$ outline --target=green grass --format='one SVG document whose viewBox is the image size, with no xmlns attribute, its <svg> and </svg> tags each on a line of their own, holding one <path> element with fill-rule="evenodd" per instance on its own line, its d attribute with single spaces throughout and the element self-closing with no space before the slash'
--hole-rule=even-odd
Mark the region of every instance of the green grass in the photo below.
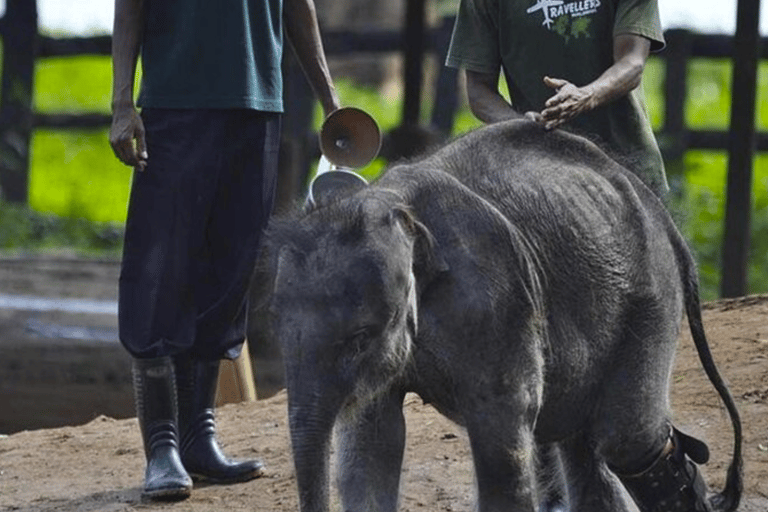
<svg viewBox="0 0 768 512">
<path fill-rule="evenodd" d="M 70 217 L 82 218 L 98 222 L 124 222 L 132 170 L 117 161 L 108 145 L 106 131 L 39 131 L 34 135 L 32 143 L 32 159 L 29 186 L 29 203 L 35 210 Z"/>
<path fill-rule="evenodd" d="M 26 207 L 0 203 L 0 254 L 49 252 L 58 253 L 73 253 L 80 256 L 118 257 L 122 246 L 122 223 L 97 223 L 80 218 L 58 216 L 37 212 Z"/>
<path fill-rule="evenodd" d="M 33 98 L 33 105 L 39 112 L 74 112 L 97 111 L 108 113 L 110 109 L 111 85 L 111 62 L 108 56 L 81 56 L 77 57 L 39 59 L 36 63 L 34 79 L 35 83 L 35 94 Z"/>
<path fill-rule="evenodd" d="M 29 204 L 36 211 L 74 218 L 81 218 L 96 222 L 124 222 L 125 218 L 131 171 L 114 157 L 108 143 L 108 130 L 101 130 L 35 131 L 32 141 L 29 186 Z M 62 112 L 74 113 L 87 112 L 109 113 L 111 89 L 111 63 L 109 57 L 41 58 L 36 65 L 34 105 L 37 110 L 47 113 Z"/>
<path fill-rule="evenodd" d="M 50 248 L 75 244 L 83 251 L 116 251 L 114 233 L 119 231 L 125 219 L 131 172 L 114 158 L 108 144 L 106 130 L 38 131 L 33 137 L 30 176 L 30 204 L 34 211 L 21 211 L 0 204 L 0 249 Z M 669 175 L 683 184 L 672 205 L 673 211 L 685 213 L 680 225 L 699 260 L 705 300 L 716 298 L 718 293 L 727 157 L 725 152 L 689 151 L 681 162 L 668 162 Z M 71 59 L 46 59 L 38 61 L 35 76 L 35 108 L 43 112 L 109 112 L 111 61 L 106 57 L 82 57 Z M 730 101 L 731 67 L 729 61 L 697 59 L 690 63 L 686 104 L 686 121 L 691 128 L 727 129 L 730 121 Z M 768 253 L 768 155 L 762 154 L 755 159 L 752 219 L 752 246 L 750 262 L 749 291 L 753 293 L 768 291 L 768 267 L 765 260 Z M 350 81 L 337 77 L 337 86 L 343 105 L 359 106 L 372 114 L 385 132 L 399 125 L 402 105 L 400 97 L 384 97 L 377 91 L 358 87 Z M 644 75 L 644 87 L 652 123 L 657 130 L 663 121 L 663 61 L 651 57 Z M 762 62 L 759 73 L 757 122 L 759 130 L 768 130 L 768 63 Z M 464 107 L 457 115 L 454 132 L 461 133 L 481 125 Z M 387 163 L 378 159 L 360 172 L 369 179 L 375 177 Z M 424 99 L 423 119 L 431 108 L 428 93 Z M 323 115 L 318 107 L 314 127 L 319 128 Z"/>
</svg>

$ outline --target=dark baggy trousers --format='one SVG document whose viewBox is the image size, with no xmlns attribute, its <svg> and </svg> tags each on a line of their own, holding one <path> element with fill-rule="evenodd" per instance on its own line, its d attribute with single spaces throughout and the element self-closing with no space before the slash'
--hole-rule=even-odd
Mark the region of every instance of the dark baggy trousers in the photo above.
<svg viewBox="0 0 768 512">
<path fill-rule="evenodd" d="M 197 359 L 210 360 L 237 356 L 246 334 L 247 292 L 257 254 L 260 236 L 272 212 L 276 185 L 280 127 L 280 114 L 248 110 L 143 109 L 142 116 L 146 131 L 148 164 L 144 172 L 134 171 L 126 228 L 119 292 L 119 326 L 121 342 L 134 358 L 153 358 L 186 353 Z"/>
</svg>

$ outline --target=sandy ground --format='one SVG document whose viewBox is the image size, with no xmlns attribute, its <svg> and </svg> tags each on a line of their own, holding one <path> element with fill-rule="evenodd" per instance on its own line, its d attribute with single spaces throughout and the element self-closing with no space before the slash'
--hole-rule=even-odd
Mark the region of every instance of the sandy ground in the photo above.
<svg viewBox="0 0 768 512">
<path fill-rule="evenodd" d="M 264 401 L 224 406 L 219 411 L 219 437 L 227 453 L 237 457 L 260 457 L 269 469 L 262 479 L 230 486 L 196 486 L 190 499 L 176 504 L 145 503 L 139 498 L 144 465 L 136 419 L 116 420 L 101 416 L 87 425 L 23 432 L 0 438 L 0 511 L 94 511 L 171 510 L 178 511 L 251 510 L 279 512 L 297 510 L 296 488 L 289 448 L 286 420 L 286 397 L 284 392 Z M 744 425 L 745 493 L 740 512 L 768 511 L 768 295 L 707 304 L 704 321 L 716 359 L 737 400 Z M 431 407 L 423 405 L 416 395 L 407 396 L 408 441 L 401 493 L 401 511 L 469 511 L 473 509 L 473 476 L 465 432 L 438 415 Z M 732 435 L 727 416 L 702 371 L 688 335 L 682 338 L 673 383 L 673 408 L 678 427 L 707 441 L 713 458 L 702 470 L 711 488 L 721 487 L 732 444 Z"/>
</svg>

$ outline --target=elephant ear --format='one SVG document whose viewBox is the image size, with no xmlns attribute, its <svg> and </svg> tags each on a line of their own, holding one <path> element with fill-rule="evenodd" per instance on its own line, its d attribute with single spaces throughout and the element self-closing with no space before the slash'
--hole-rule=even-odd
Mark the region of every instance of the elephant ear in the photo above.
<svg viewBox="0 0 768 512">
<path fill-rule="evenodd" d="M 437 242 L 426 226 L 415 217 L 411 210 L 403 206 L 397 206 L 392 209 L 391 217 L 400 224 L 406 233 L 412 238 L 414 243 L 413 254 L 413 273 L 415 277 L 419 294 L 424 290 L 439 276 L 449 271 L 449 265 L 442 255 Z"/>
</svg>

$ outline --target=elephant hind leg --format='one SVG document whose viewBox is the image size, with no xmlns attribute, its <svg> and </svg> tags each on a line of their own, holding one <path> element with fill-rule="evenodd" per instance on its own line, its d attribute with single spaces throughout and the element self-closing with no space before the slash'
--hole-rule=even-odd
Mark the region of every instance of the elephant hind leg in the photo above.
<svg viewBox="0 0 768 512">
<path fill-rule="evenodd" d="M 597 404 L 589 434 L 594 443 L 596 453 L 614 470 L 623 474 L 635 474 L 646 468 L 657 459 L 667 443 L 670 431 L 669 382 L 675 349 L 676 322 L 662 314 L 635 320 L 627 329 L 627 339 L 621 343 L 613 358 L 614 363 L 606 370 Z"/>
<path fill-rule="evenodd" d="M 673 429 L 667 444 L 659 457 L 647 468 L 639 473 L 631 475 L 618 475 L 642 512 L 649 512 L 660 510 L 695 512 L 711 512 L 712 508 L 707 497 L 707 487 L 694 461 L 704 463 L 708 458 L 708 451 L 703 443 Z"/>
<path fill-rule="evenodd" d="M 595 452 L 593 444 L 582 434 L 560 443 L 561 457 L 568 489 L 568 510 L 583 512 L 628 512 L 634 510 L 630 503 L 630 498 L 624 490 L 619 480 L 608 468 L 606 464 Z"/>
<path fill-rule="evenodd" d="M 674 430 L 667 419 L 661 426 L 654 422 L 646 425 L 645 429 L 638 428 L 620 433 L 621 429 L 615 430 L 613 436 L 601 439 L 598 454 L 606 460 L 608 466 L 619 478 L 634 500 L 641 512 L 671 511 L 692 512 L 711 512 L 712 508 L 706 496 L 707 492 L 706 486 L 694 462 L 704 463 L 708 455 L 704 444 Z"/>
</svg>

